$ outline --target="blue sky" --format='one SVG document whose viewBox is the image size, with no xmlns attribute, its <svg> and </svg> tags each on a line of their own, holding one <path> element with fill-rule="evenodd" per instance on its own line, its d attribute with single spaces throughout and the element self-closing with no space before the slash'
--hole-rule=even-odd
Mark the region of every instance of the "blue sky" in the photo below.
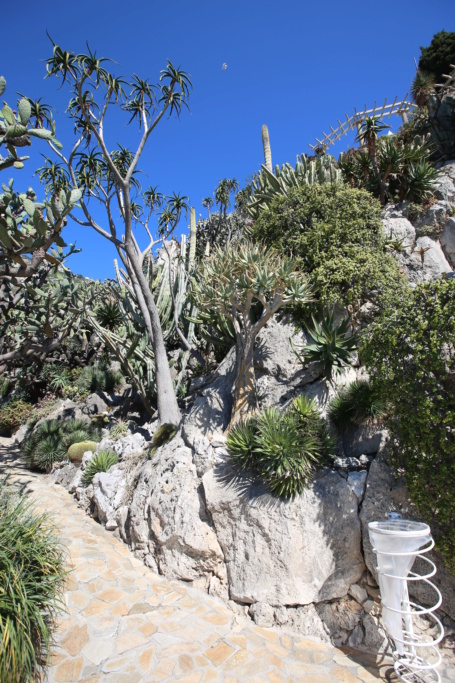
<svg viewBox="0 0 455 683">
<path fill-rule="evenodd" d="M 155 2 L 88 0 L 51 6 L 25 0 L 20 9 L 12 3 L 2 8 L 2 60 L 0 71 L 7 80 L 6 102 L 14 104 L 16 90 L 54 105 L 58 136 L 67 151 L 73 139 L 72 126 L 65 113 L 70 93 L 54 79 L 43 80 L 45 73 L 44 61 L 51 53 L 46 28 L 56 42 L 69 51 L 84 52 L 86 39 L 99 55 L 111 57 L 119 63 L 112 70 L 126 77 L 134 73 L 156 81 L 168 58 L 190 74 L 194 86 L 189 102 L 191 113 L 184 110 L 180 119 L 164 120 L 153 133 L 141 163 L 143 184 L 157 185 L 165 195 L 174 191 L 188 195 L 197 215 L 205 213 L 200 200 L 212 193 L 220 178 L 237 177 L 241 186 L 262 164 L 261 124 L 268 124 L 274 163 L 295 162 L 296 153 L 310 153 L 309 143 L 347 114 L 385 99 L 402 98 L 408 90 L 415 71 L 414 60 L 419 58 L 421 45 L 428 46 L 434 33 L 443 29 L 455 32 L 455 3 L 451 0 L 403 0 L 378 3 L 293 0 L 232 0 L 226 4 L 213 0 Z M 68 224 L 62 236 L 69 242 L 76 242 L 83 251 L 69 262 L 74 271 L 99 279 L 113 276 L 114 248 L 90 229 Z M 32 172 L 42 163 L 40 153 L 48 154 L 45 144 L 35 143 L 25 170 L 14 173 L 17 190 L 32 186 L 41 197 L 43 192 Z M 116 142 L 133 145 L 138 131 L 135 124 L 128 129 L 116 117 L 106 132 L 112 148 Z M 330 151 L 337 155 L 351 142 L 346 138 Z"/>
</svg>

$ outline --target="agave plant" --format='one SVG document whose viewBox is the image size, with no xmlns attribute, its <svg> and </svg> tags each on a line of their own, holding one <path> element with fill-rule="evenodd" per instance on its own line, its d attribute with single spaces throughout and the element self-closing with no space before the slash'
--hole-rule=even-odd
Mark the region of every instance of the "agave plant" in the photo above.
<svg viewBox="0 0 455 683">
<path fill-rule="evenodd" d="M 351 322 L 349 318 L 345 318 L 340 324 L 336 325 L 334 321 L 334 309 L 329 313 L 325 313 L 320 324 L 312 317 L 314 329 L 307 328 L 307 332 L 313 342 L 302 348 L 299 352 L 295 347 L 291 339 L 291 344 L 295 354 L 304 365 L 315 362 L 321 371 L 325 379 L 331 380 L 333 375 L 341 373 L 343 368 L 352 365 L 351 355 L 355 349 L 358 341 L 357 335 L 350 331 Z"/>
<path fill-rule="evenodd" d="M 333 423 L 341 433 L 346 432 L 350 427 L 370 422 L 374 422 L 381 421 L 387 415 L 387 403 L 377 388 L 367 380 L 359 380 L 352 383 L 348 387 L 343 387 L 331 401 L 329 405 L 329 417 Z"/>
<path fill-rule="evenodd" d="M 300 431 L 296 422 L 286 416 L 281 415 L 276 408 L 269 408 L 258 418 L 258 433 L 256 437 L 256 450 L 258 454 L 258 464 L 263 478 L 270 489 L 275 495 L 289 498 L 301 493 L 310 482 L 314 466 L 317 461 L 317 439 L 311 434 L 305 434 Z"/>
<path fill-rule="evenodd" d="M 226 446 L 234 463 L 241 471 L 250 470 L 254 470 L 256 465 L 256 454 L 255 452 L 257 428 L 257 420 L 254 416 L 242 419 L 233 426 L 227 437 Z"/>
<path fill-rule="evenodd" d="M 107 472 L 113 465 L 117 464 L 118 460 L 117 454 L 108 450 L 102 450 L 97 453 L 87 465 L 82 478 L 84 483 L 88 485 L 92 483 L 95 474 L 102 472 Z"/>
</svg>

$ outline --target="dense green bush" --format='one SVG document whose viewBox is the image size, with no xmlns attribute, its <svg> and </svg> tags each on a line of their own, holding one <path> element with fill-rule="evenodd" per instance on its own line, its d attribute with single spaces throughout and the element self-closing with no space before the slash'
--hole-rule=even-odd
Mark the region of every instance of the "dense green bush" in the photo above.
<svg viewBox="0 0 455 683">
<path fill-rule="evenodd" d="M 385 418 L 387 411 L 387 404 L 377 387 L 368 380 L 359 380 L 353 382 L 346 387 L 342 387 L 337 394 L 331 401 L 329 405 L 329 417 L 333 423 L 342 434 L 352 427 L 367 423 L 380 421 Z"/>
<path fill-rule="evenodd" d="M 455 281 L 440 279 L 419 286 L 396 298 L 374 323 L 364 345 L 363 356 L 371 375 L 385 399 L 393 403 L 393 419 L 391 423 L 394 437 L 393 462 L 397 468 L 404 468 L 407 483 L 411 497 L 430 523 L 449 565 L 455 570 L 455 495 Z"/>
<path fill-rule="evenodd" d="M 52 640 L 57 610 L 65 608 L 62 596 L 65 580 L 64 559 L 65 554 L 49 516 L 35 512 L 29 499 L 25 495 L 13 494 L 4 479 L 0 484 L 0 674 L 0 681 L 7 683 L 40 680 Z"/>
<path fill-rule="evenodd" d="M 24 442 L 22 451 L 25 462 L 30 467 L 49 472 L 54 463 L 67 459 L 67 452 L 71 445 L 98 437 L 99 431 L 87 420 L 44 420 Z"/>
<path fill-rule="evenodd" d="M 113 465 L 117 464 L 118 460 L 117 454 L 108 450 L 102 450 L 96 454 L 92 460 L 88 463 L 82 478 L 85 484 L 91 484 L 96 473 L 103 472 L 107 472 Z"/>
<path fill-rule="evenodd" d="M 272 204 L 269 211 L 263 213 L 252 226 L 251 233 L 253 239 L 262 241 L 284 253 L 298 258 L 303 271 L 309 274 L 314 291 L 322 304 L 335 302 L 357 305 L 360 300 L 375 299 L 385 290 L 397 285 L 400 280 L 397 267 L 393 257 L 385 253 L 379 202 L 366 191 L 346 187 L 340 184 L 303 186 L 290 191 L 286 198 L 278 198 Z"/>
<path fill-rule="evenodd" d="M 309 400 L 305 397 L 300 397 L 294 400 L 290 410 L 281 413 L 277 408 L 268 408 L 261 413 L 239 421 L 230 431 L 227 440 L 227 449 L 234 464 L 242 471 L 251 471 L 260 476 L 272 493 L 278 496 L 289 498 L 301 493 L 309 484 L 316 466 L 326 463 L 333 452 L 334 443 L 330 436 L 325 422 L 321 416 L 313 400 Z"/>
<path fill-rule="evenodd" d="M 419 61 L 419 69 L 433 76 L 437 84 L 442 83 L 442 75 L 450 73 L 450 66 L 455 63 L 455 32 L 447 32 L 443 30 L 433 36 L 430 46 L 426 47 L 420 47 L 421 53 Z"/>
<path fill-rule="evenodd" d="M 6 432 L 9 436 L 31 417 L 33 411 L 33 407 L 31 404 L 20 399 L 14 400 L 15 399 L 4 402 L 0 406 L 0 432 Z"/>
</svg>

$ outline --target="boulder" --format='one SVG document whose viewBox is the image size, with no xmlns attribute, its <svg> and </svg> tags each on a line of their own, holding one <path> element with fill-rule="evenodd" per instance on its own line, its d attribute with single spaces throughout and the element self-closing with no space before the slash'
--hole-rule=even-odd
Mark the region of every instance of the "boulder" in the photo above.
<svg viewBox="0 0 455 683">
<path fill-rule="evenodd" d="M 103 399 L 99 393 L 94 393 L 89 395 L 85 401 L 85 404 L 83 408 L 83 411 L 86 415 L 93 416 L 105 413 L 108 407 L 107 403 Z"/>
<path fill-rule="evenodd" d="M 350 585 L 359 579 L 364 569 L 360 545 L 360 529 L 357 500 L 347 482 L 332 471 L 324 470 L 318 473 L 310 488 L 292 500 L 283 501 L 272 498 L 261 484 L 239 476 L 233 481 L 227 468 L 207 471 L 202 479 L 207 508 L 215 527 L 218 540 L 223 550 L 228 574 L 230 595 L 235 600 L 246 603 L 262 602 L 273 605 L 302 605 L 346 596 Z"/>
<path fill-rule="evenodd" d="M 445 224 L 451 211 L 451 204 L 444 200 L 440 200 L 433 204 L 423 213 L 414 220 L 414 224 L 418 232 L 423 228 L 437 228 Z"/>
<path fill-rule="evenodd" d="M 202 576 L 216 576 L 222 585 L 226 586 L 226 574 L 223 555 L 209 516 L 206 510 L 203 492 L 196 470 L 191 449 L 186 446 L 183 440 L 178 434 L 173 440 L 159 448 L 153 458 L 142 464 L 129 508 L 125 529 L 134 549 L 140 552 L 146 563 L 155 562 L 160 571 L 168 577 L 186 580 L 195 580 Z"/>
<path fill-rule="evenodd" d="M 448 220 L 440 236 L 440 242 L 447 259 L 451 265 L 454 270 L 455 268 L 455 218 L 451 217 Z"/>
<path fill-rule="evenodd" d="M 31 428 L 29 423 L 27 422 L 19 427 L 19 428 L 15 433 L 13 438 L 15 444 L 22 444 L 26 437 L 27 437 L 28 433 Z"/>
<path fill-rule="evenodd" d="M 414 262 L 421 264 L 421 260 L 420 255 L 415 251 L 421 248 L 427 249 L 424 254 L 424 261 L 422 269 L 424 275 L 423 278 L 426 281 L 432 280 L 437 278 L 444 274 L 452 271 L 451 267 L 447 261 L 439 243 L 428 237 L 421 237 L 416 240 L 415 250 L 411 257 Z"/>
<path fill-rule="evenodd" d="M 409 253 L 412 251 L 416 237 L 416 232 L 414 227 L 407 218 L 401 216 L 399 217 L 384 217 L 383 222 L 383 231 L 387 238 L 402 242 L 402 248 Z"/>
<path fill-rule="evenodd" d="M 379 449 L 382 442 L 388 438 L 388 432 L 384 428 L 373 425 L 362 425 L 355 428 L 349 429 L 343 436 L 343 442 L 344 452 L 347 457 L 358 458 L 362 455 L 376 453 Z"/>
<path fill-rule="evenodd" d="M 192 445 L 194 437 L 201 435 L 210 438 L 214 432 L 224 431 L 229 423 L 233 398 L 233 388 L 235 377 L 235 347 L 229 352 L 206 385 L 198 391 L 195 401 L 184 421 L 183 428 L 183 434 L 187 444 Z"/>
<path fill-rule="evenodd" d="M 117 466 L 112 466 L 109 471 L 95 474 L 93 481 L 93 490 L 94 492 L 93 499 L 95 506 L 96 514 L 100 521 L 105 523 L 109 520 L 114 519 L 116 510 L 123 504 L 123 500 L 126 487 L 126 478 L 124 472 Z"/>
<path fill-rule="evenodd" d="M 455 162 L 447 162 L 442 168 L 442 174 L 435 183 L 435 187 L 434 194 L 437 199 L 443 200 L 452 204 L 455 204 L 455 184 L 454 186 L 455 178 L 454 179 L 455 171 Z"/>
<path fill-rule="evenodd" d="M 45 418 L 43 418 L 36 423 L 35 428 L 46 420 L 86 419 L 86 417 L 79 406 L 70 399 L 66 399 L 58 402 L 50 414 Z"/>
<path fill-rule="evenodd" d="M 369 540 L 368 522 L 385 520 L 389 511 L 395 511 L 401 513 L 403 518 L 418 521 L 429 521 L 423 519 L 409 499 L 408 492 L 403 478 L 396 478 L 389 464 L 387 456 L 387 447 L 384 446 L 370 466 L 365 494 L 361 509 L 360 518 L 362 526 L 363 546 L 366 565 L 377 581 L 376 566 L 377 562 Z M 438 573 L 431 580 L 436 584 L 441 592 L 443 600 L 441 609 L 453 619 L 455 615 L 455 584 L 452 574 L 445 568 L 444 563 L 439 553 L 432 552 L 425 555 L 436 563 Z M 409 583 L 410 592 L 419 604 L 427 605 L 435 603 L 435 593 L 423 582 L 414 582 Z M 428 564 L 419 563 L 413 569 L 423 573 L 428 573 Z M 431 528 L 431 519 L 429 523 Z"/>
</svg>

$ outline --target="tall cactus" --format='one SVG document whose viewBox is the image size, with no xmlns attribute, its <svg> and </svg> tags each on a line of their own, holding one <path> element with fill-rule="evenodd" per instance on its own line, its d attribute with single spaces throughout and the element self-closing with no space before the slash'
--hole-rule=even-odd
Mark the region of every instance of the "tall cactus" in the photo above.
<svg viewBox="0 0 455 683">
<path fill-rule="evenodd" d="M 272 159 L 270 143 L 269 134 L 267 125 L 264 124 L 262 127 L 262 139 L 264 155 L 264 164 L 271 173 L 273 169 L 272 166 Z"/>
</svg>

